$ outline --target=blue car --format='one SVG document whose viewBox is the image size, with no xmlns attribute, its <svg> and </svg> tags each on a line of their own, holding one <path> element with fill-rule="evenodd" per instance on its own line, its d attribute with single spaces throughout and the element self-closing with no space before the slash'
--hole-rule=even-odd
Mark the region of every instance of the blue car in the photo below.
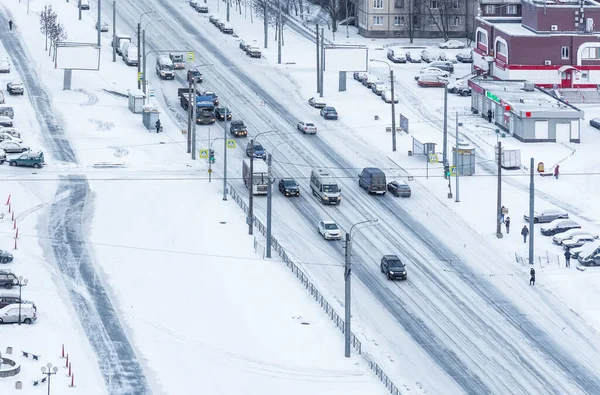
<svg viewBox="0 0 600 395">
<path fill-rule="evenodd" d="M 321 109 L 320 113 L 322 117 L 326 119 L 330 119 L 337 120 L 338 118 L 338 114 L 334 107 L 325 107 Z"/>
<path fill-rule="evenodd" d="M 261 159 L 265 159 L 266 157 L 266 153 L 263 147 L 258 143 L 254 143 L 254 153 L 253 157 L 256 158 Z M 246 148 L 246 154 L 249 158 L 251 155 L 251 143 L 248 143 L 248 144 Z"/>
</svg>

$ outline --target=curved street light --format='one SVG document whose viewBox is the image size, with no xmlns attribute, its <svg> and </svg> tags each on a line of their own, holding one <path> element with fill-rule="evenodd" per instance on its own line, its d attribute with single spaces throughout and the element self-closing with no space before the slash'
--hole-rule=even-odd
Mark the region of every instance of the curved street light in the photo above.
<svg viewBox="0 0 600 395">
<path fill-rule="evenodd" d="M 42 374 L 46 375 L 47 377 L 48 387 L 47 385 L 48 391 L 48 395 L 50 395 L 50 380 L 51 376 L 57 374 L 58 368 L 57 366 L 53 366 L 52 363 L 48 363 L 46 366 L 42 366 L 41 369 Z"/>
<path fill-rule="evenodd" d="M 138 62 L 138 77 L 141 70 L 142 72 L 141 65 L 141 60 L 142 62 L 140 50 L 142 49 L 141 45 L 141 25 L 143 16 L 154 13 L 158 13 L 157 12 L 156 10 L 151 10 L 141 14 L 137 26 L 137 40 L 138 54 L 137 58 Z M 141 89 L 141 82 L 139 76 L 138 79 L 138 89 Z"/>
<path fill-rule="evenodd" d="M 345 321 L 344 325 L 345 345 L 345 357 L 350 357 L 351 353 L 351 259 L 352 237 L 352 233 L 355 227 L 365 224 L 374 224 L 379 220 L 376 218 L 358 222 L 352 225 L 350 229 L 346 234 L 345 241 L 345 268 L 344 272 L 345 286 Z M 358 227 L 356 231 L 360 230 Z"/>
<path fill-rule="evenodd" d="M 391 88 L 391 94 L 392 98 L 391 103 L 391 110 L 392 132 L 392 151 L 395 152 L 396 150 L 396 138 L 395 115 L 395 103 L 394 82 L 394 78 L 393 71 L 389 63 L 381 60 L 374 59 L 370 59 L 371 62 L 376 62 L 384 64 L 388 67 L 389 71 L 389 75 Z"/>
</svg>

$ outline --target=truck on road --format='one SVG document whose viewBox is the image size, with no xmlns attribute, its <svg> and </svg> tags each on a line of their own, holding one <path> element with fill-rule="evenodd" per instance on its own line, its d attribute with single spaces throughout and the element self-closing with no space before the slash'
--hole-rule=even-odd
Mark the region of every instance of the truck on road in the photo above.
<svg viewBox="0 0 600 395">
<path fill-rule="evenodd" d="M 255 195 L 267 195 L 268 179 L 268 168 L 264 161 L 258 160 L 253 160 L 252 193 Z M 250 169 L 250 159 L 244 159 L 242 166 L 244 184 L 248 189 L 250 186 L 250 180 L 251 176 Z"/>
<path fill-rule="evenodd" d="M 215 108 L 212 97 L 208 96 L 200 96 L 197 91 L 195 96 L 196 100 L 196 124 L 211 124 L 215 123 L 216 119 L 214 114 Z M 180 105 L 184 110 L 189 111 L 189 100 L 190 88 L 178 88 L 178 95 L 180 99 Z"/>
</svg>

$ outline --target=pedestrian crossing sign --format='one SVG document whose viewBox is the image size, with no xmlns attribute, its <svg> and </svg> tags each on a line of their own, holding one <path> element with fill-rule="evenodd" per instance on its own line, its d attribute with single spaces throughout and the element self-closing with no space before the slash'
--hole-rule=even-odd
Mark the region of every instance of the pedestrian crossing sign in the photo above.
<svg viewBox="0 0 600 395">
<path fill-rule="evenodd" d="M 195 56 L 194 52 L 188 52 L 187 55 L 187 60 L 190 61 L 194 61 L 194 56 L 195 58 L 194 54 Z"/>
<path fill-rule="evenodd" d="M 439 159 L 437 154 L 435 153 L 431 153 L 427 156 L 429 156 L 429 163 L 439 163 Z"/>
<path fill-rule="evenodd" d="M 227 142 L 227 148 L 232 148 L 232 149 L 236 148 L 236 140 L 230 139 L 228 139 Z"/>
<path fill-rule="evenodd" d="M 451 176 L 456 176 L 457 174 L 457 167 L 455 166 L 451 166 L 450 168 Z"/>
<path fill-rule="evenodd" d="M 139 82 L 143 81 L 143 72 L 138 72 L 138 81 L 141 81 Z"/>
<path fill-rule="evenodd" d="M 201 158 L 208 158 L 209 156 L 209 150 L 207 149 L 202 149 L 199 151 L 200 157 Z"/>
</svg>

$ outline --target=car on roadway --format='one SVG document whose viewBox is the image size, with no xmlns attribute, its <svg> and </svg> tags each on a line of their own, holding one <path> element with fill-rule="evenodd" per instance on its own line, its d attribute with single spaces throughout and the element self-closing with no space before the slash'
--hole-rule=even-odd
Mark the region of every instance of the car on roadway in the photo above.
<svg viewBox="0 0 600 395">
<path fill-rule="evenodd" d="M 424 74 L 418 77 L 417 82 L 418 86 L 423 87 L 445 87 L 448 82 L 448 80 L 440 76 L 433 74 Z"/>
<path fill-rule="evenodd" d="M 10 166 L 22 166 L 27 167 L 40 168 L 45 165 L 44 156 L 43 152 L 30 152 L 24 153 L 17 157 L 9 159 Z"/>
<path fill-rule="evenodd" d="M 553 209 L 548 209 L 540 212 L 534 212 L 534 216 L 533 221 L 535 223 L 549 223 L 557 219 L 569 219 L 569 214 L 563 210 Z M 525 214 L 523 217 L 525 221 L 529 221 L 529 215 Z"/>
<path fill-rule="evenodd" d="M 556 234 L 562 233 L 568 230 L 573 229 L 581 228 L 581 225 L 577 224 L 575 221 L 567 219 L 558 219 L 549 223 L 548 225 L 541 227 L 540 231 L 542 235 L 547 236 L 552 236 Z"/>
<path fill-rule="evenodd" d="M 286 178 L 288 179 L 281 179 L 278 184 L 279 191 L 287 197 L 300 197 L 300 188 L 298 183 L 293 179 Z"/>
<path fill-rule="evenodd" d="M 407 62 L 414 63 L 421 63 L 421 59 L 420 56 L 415 53 L 408 51 L 405 55 Z"/>
<path fill-rule="evenodd" d="M 590 243 L 596 241 L 596 239 L 591 235 L 579 235 L 563 241 L 562 244 L 565 250 L 569 250 L 573 248 L 581 247 L 585 244 Z"/>
<path fill-rule="evenodd" d="M 0 287 L 2 287 L 6 289 L 12 289 L 13 285 L 17 282 L 19 281 L 17 275 L 15 275 L 12 271 L 8 270 L 0 270 Z"/>
<path fill-rule="evenodd" d="M 590 123 L 591 126 L 597 129 L 600 129 L 600 118 L 596 117 L 596 118 L 591 119 L 589 123 Z"/>
<path fill-rule="evenodd" d="M 194 82 L 194 78 L 198 84 L 203 82 L 203 76 L 199 70 L 195 69 L 192 69 L 187 71 L 187 81 L 190 82 Z"/>
<path fill-rule="evenodd" d="M 319 109 L 326 107 L 326 103 L 323 99 L 314 97 L 311 97 L 308 101 L 309 105 L 312 107 Z"/>
<path fill-rule="evenodd" d="M 234 135 L 236 137 L 247 137 L 247 128 L 245 124 L 242 120 L 235 120 L 231 122 L 230 127 L 230 134 Z"/>
<path fill-rule="evenodd" d="M 215 117 L 220 121 L 224 121 L 226 117 L 228 121 L 232 119 L 232 114 L 230 110 L 226 107 L 217 107 L 215 110 Z"/>
<path fill-rule="evenodd" d="M 473 58 L 472 53 L 459 53 L 461 54 L 457 54 L 456 57 L 457 61 L 461 63 L 473 63 Z"/>
<path fill-rule="evenodd" d="M 400 180 L 393 180 L 387 184 L 387 190 L 396 197 L 410 197 L 411 195 L 411 189 L 409 185 L 405 182 Z"/>
<path fill-rule="evenodd" d="M 414 77 L 417 81 L 421 76 L 426 75 L 432 75 L 444 78 L 449 78 L 450 74 L 449 72 L 433 67 L 427 67 L 420 70 L 419 74 Z"/>
<path fill-rule="evenodd" d="M 108 32 L 109 30 L 109 25 L 105 22 L 101 22 L 100 29 L 101 32 Z M 99 28 L 98 22 L 96 22 L 95 27 L 97 31 Z"/>
<path fill-rule="evenodd" d="M 335 108 L 328 106 L 330 107 L 325 107 L 321 109 L 320 113 L 323 118 L 326 119 L 333 120 L 337 120 L 338 118 L 338 114 Z"/>
<path fill-rule="evenodd" d="M 10 73 L 11 69 L 10 64 L 10 62 L 8 58 L 0 58 L 0 73 Z"/>
<path fill-rule="evenodd" d="M 201 93 L 201 96 L 210 96 L 213 100 L 214 107 L 215 106 L 219 106 L 219 102 L 218 95 L 213 91 L 205 91 Z"/>
<path fill-rule="evenodd" d="M 381 93 L 381 99 L 387 103 L 392 103 L 392 94 L 391 90 L 387 90 Z M 399 95 L 396 93 L 394 93 L 393 97 L 393 101 L 394 103 L 398 103 L 399 101 Z"/>
<path fill-rule="evenodd" d="M 11 95 L 23 95 L 24 93 L 24 87 L 22 83 L 20 82 L 9 82 L 7 85 L 7 92 Z"/>
<path fill-rule="evenodd" d="M 395 255 L 384 255 L 381 260 L 380 265 L 380 269 L 382 273 L 385 273 L 388 280 L 396 280 L 398 279 L 403 280 L 407 280 L 407 272 L 406 267 L 400 259 L 400 258 Z"/>
<path fill-rule="evenodd" d="M 381 92 L 388 90 L 389 88 L 386 84 L 385 82 L 379 81 L 373 84 L 372 84 L 371 88 L 372 92 L 379 96 L 383 93 Z"/>
<path fill-rule="evenodd" d="M 334 221 L 330 220 L 320 220 L 318 226 L 318 230 L 319 234 L 323 236 L 324 239 L 329 240 L 341 240 L 342 236 L 341 237 L 341 232 L 338 226 Z"/>
<path fill-rule="evenodd" d="M 5 250 L 0 250 L 0 263 L 5 264 L 13 261 L 14 258 L 12 254 L 9 252 Z"/>
<path fill-rule="evenodd" d="M 266 157 L 266 152 L 262 146 L 262 145 L 256 142 L 254 142 L 254 153 L 253 157 L 259 159 L 265 159 Z M 252 151 L 252 146 L 250 141 L 247 145 L 246 149 L 246 153 L 247 157 L 251 157 Z"/>
<path fill-rule="evenodd" d="M 406 63 L 406 56 L 396 49 L 393 49 L 389 48 L 387 52 L 387 59 L 393 62 L 394 63 Z"/>
<path fill-rule="evenodd" d="M 598 235 L 590 232 L 589 230 L 583 229 L 573 229 L 568 231 L 555 235 L 552 240 L 554 244 L 561 245 L 564 241 L 569 240 L 575 237 L 586 236 L 590 236 L 594 238 L 594 239 L 598 239 Z"/>
<path fill-rule="evenodd" d="M 13 141 L 9 141 L 5 140 L 5 141 L 0 142 L 0 149 L 3 149 L 5 152 L 10 153 L 22 153 L 30 150 L 30 148 L 23 145 L 19 143 Z"/>
<path fill-rule="evenodd" d="M 37 315 L 35 309 L 29 304 L 12 304 L 0 309 L 0 324 L 10 324 L 19 323 L 19 316 L 21 321 L 20 322 L 24 324 L 29 325 L 37 320 Z"/>
<path fill-rule="evenodd" d="M 0 127 L 12 127 L 13 125 L 13 119 L 7 116 L 0 116 Z"/>
<path fill-rule="evenodd" d="M 314 123 L 305 121 L 299 121 L 297 125 L 297 129 L 301 131 L 304 134 L 316 134 L 317 132 L 317 127 Z"/>
<path fill-rule="evenodd" d="M 449 40 L 447 41 L 439 44 L 438 47 L 442 49 L 462 49 L 466 47 L 466 44 L 458 40 Z"/>
</svg>

